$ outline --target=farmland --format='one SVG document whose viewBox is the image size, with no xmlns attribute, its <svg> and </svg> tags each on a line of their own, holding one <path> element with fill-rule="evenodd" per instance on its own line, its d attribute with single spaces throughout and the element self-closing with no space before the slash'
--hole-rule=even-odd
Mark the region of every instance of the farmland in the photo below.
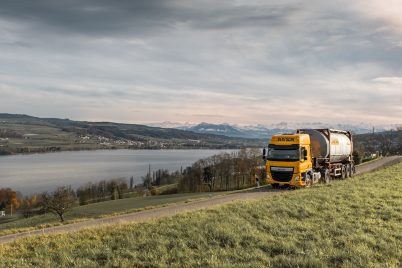
<svg viewBox="0 0 402 268">
<path fill-rule="evenodd" d="M 189 212 L 138 223 L 131 223 L 81 230 L 76 232 L 38 237 L 32 236 L 3 246 L 0 263 L 4 266 L 26 267 L 30 265 L 43 266 L 78 266 L 95 267 L 99 266 L 144 267 L 297 267 L 400 267 L 402 257 L 402 208 L 401 190 L 396 186 L 402 184 L 402 163 L 378 171 L 328 185 L 317 185 L 309 189 L 300 190 L 257 200 L 236 202 L 215 208 Z"/>
</svg>

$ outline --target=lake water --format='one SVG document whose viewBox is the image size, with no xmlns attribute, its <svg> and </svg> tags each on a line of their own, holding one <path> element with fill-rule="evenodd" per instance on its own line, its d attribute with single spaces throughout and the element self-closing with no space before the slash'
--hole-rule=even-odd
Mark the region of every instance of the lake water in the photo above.
<svg viewBox="0 0 402 268">
<path fill-rule="evenodd" d="M 58 186 L 66 186 L 70 185 L 75 190 L 80 186 L 89 181 L 94 183 L 104 180 L 108 180 L 121 177 L 126 178 L 128 184 L 130 176 L 134 176 L 134 185 L 142 182 L 141 176 L 145 176 L 149 169 L 149 164 L 151 164 L 151 170 L 155 171 L 159 169 L 167 169 L 171 172 L 190 166 L 199 159 L 223 152 L 231 152 L 234 150 L 100 150 L 96 151 L 64 152 L 56 153 L 22 155 L 0 156 L 0 188 L 10 187 L 15 191 L 20 191 L 24 195 L 28 195 L 45 191 L 53 192 Z"/>
</svg>

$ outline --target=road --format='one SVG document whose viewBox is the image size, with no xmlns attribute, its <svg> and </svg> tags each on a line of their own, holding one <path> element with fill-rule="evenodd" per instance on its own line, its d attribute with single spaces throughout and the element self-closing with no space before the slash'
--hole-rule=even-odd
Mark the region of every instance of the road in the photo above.
<svg viewBox="0 0 402 268">
<path fill-rule="evenodd" d="M 123 222 L 132 222 L 139 221 L 171 215 L 182 212 L 187 211 L 213 207 L 239 200 L 256 199 L 268 196 L 285 192 L 284 190 L 276 189 L 269 187 L 264 187 L 262 188 L 213 198 L 197 201 L 171 206 L 138 212 L 99 219 L 48 228 L 10 235 L 0 237 L 0 243 L 7 243 L 26 236 L 33 235 L 40 235 L 74 231 L 83 228 L 93 227 L 105 225 L 115 224 Z M 362 166 L 356 167 L 356 175 L 361 175 L 365 173 L 371 172 L 402 161 L 402 156 L 393 156 L 391 157 L 387 157 L 371 163 Z"/>
</svg>

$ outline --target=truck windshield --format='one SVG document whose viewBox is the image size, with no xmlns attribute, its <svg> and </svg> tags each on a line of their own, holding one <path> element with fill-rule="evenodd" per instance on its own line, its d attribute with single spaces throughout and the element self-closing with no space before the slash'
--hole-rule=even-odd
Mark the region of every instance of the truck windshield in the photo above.
<svg viewBox="0 0 402 268">
<path fill-rule="evenodd" d="M 274 161 L 298 161 L 299 159 L 299 149 L 282 149 L 268 148 L 268 153 L 267 160 Z"/>
</svg>

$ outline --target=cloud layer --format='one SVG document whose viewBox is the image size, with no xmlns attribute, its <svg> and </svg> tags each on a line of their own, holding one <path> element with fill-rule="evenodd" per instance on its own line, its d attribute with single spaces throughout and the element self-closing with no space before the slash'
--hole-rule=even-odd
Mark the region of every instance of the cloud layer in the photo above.
<svg viewBox="0 0 402 268">
<path fill-rule="evenodd" d="M 168 121 L 250 124 L 307 121 L 320 121 L 330 123 L 400 123 L 402 93 L 400 89 L 402 57 L 402 21 L 395 10 L 402 8 L 398 1 L 339 1 L 332 3 L 317 1 L 161 1 L 39 1 L 34 2 L 16 1 L 1 1 L 0 18 L 0 112 L 23 113 L 38 116 L 67 118 L 81 120 L 105 120 L 136 123 Z"/>
</svg>

